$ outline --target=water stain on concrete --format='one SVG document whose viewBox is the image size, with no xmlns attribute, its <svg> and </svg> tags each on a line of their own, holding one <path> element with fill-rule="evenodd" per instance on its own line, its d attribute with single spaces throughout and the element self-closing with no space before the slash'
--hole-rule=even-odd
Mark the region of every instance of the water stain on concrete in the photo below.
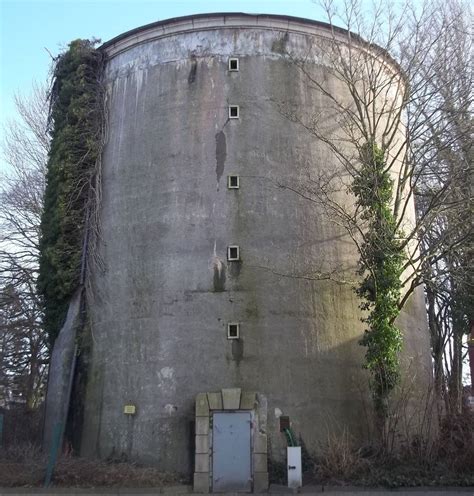
<svg viewBox="0 0 474 496">
<path fill-rule="evenodd" d="M 242 262 L 239 260 L 240 261 L 236 261 L 228 262 L 229 268 L 229 272 L 231 276 L 236 278 L 239 277 L 241 270 L 242 266 Z"/>
<path fill-rule="evenodd" d="M 215 293 L 216 292 L 221 292 L 225 291 L 226 273 L 226 268 L 224 264 L 220 264 L 220 267 L 216 264 L 214 267 L 213 285 Z"/>
<path fill-rule="evenodd" d="M 238 365 L 241 360 L 242 360 L 243 356 L 244 347 L 244 343 L 242 338 L 238 339 L 236 339 L 232 340 L 232 350 L 231 348 L 232 355 L 232 359 L 237 362 Z"/>
<path fill-rule="evenodd" d="M 282 54 L 282 55 L 286 53 L 287 47 L 286 49 L 289 39 L 289 34 L 290 33 L 286 32 L 283 37 L 280 37 L 273 42 L 272 47 L 272 51 L 278 53 Z"/>
<path fill-rule="evenodd" d="M 216 172 L 217 182 L 219 182 L 224 170 L 227 152 L 226 147 L 226 137 L 224 132 L 220 130 L 220 132 L 216 134 L 215 139 L 216 137 Z"/>
<path fill-rule="evenodd" d="M 191 84 L 195 82 L 197 70 L 197 60 L 195 55 L 192 55 L 191 58 L 191 68 L 188 77 L 188 84 Z"/>
</svg>

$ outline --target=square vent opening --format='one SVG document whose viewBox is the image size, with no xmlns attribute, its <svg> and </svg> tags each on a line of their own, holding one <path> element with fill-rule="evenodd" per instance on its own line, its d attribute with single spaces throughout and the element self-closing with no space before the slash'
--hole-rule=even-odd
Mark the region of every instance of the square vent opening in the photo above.
<svg viewBox="0 0 474 496">
<path fill-rule="evenodd" d="M 229 71 L 239 71 L 239 59 L 234 57 L 230 57 L 228 63 L 228 67 Z"/>
<path fill-rule="evenodd" d="M 239 339 L 240 335 L 240 325 L 237 323 L 228 323 L 227 330 L 227 335 L 228 339 Z"/>
<path fill-rule="evenodd" d="M 227 255 L 228 261 L 236 261 L 240 260 L 240 251 L 239 246 L 233 245 L 235 246 L 229 246 L 227 251 Z"/>
<path fill-rule="evenodd" d="M 229 118 L 232 119 L 238 119 L 239 117 L 239 106 L 237 105 L 230 105 L 229 108 Z"/>
<path fill-rule="evenodd" d="M 239 175 L 229 175 L 228 178 L 228 188 L 231 189 L 239 189 L 240 185 Z"/>
</svg>

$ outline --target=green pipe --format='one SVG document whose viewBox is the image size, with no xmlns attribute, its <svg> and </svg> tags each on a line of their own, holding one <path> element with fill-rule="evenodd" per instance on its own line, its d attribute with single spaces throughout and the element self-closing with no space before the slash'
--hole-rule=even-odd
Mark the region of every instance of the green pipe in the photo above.
<svg viewBox="0 0 474 496">
<path fill-rule="evenodd" d="M 284 431 L 287 438 L 288 445 L 291 447 L 295 447 L 296 445 L 296 443 L 294 439 L 294 436 L 290 428 L 286 428 Z"/>
</svg>

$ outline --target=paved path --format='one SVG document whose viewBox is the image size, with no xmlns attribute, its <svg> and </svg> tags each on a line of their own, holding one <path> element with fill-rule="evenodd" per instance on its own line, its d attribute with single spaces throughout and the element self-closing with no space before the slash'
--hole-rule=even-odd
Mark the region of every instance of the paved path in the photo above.
<svg viewBox="0 0 474 496">
<path fill-rule="evenodd" d="M 307 496 L 418 496 L 474 496 L 474 487 L 426 488 L 396 489 L 392 490 L 384 489 L 366 489 L 350 487 L 304 486 L 297 494 L 281 486 L 271 486 L 268 495 L 284 495 L 303 494 Z M 50 496 L 139 496 L 153 495 L 174 496 L 189 496 L 193 494 L 191 486 L 177 486 L 162 488 L 140 489 L 109 488 L 105 489 L 76 489 L 52 488 L 48 489 L 34 488 L 0 489 L 0 496 L 23 496 L 27 495 Z M 225 496 L 242 496 L 242 493 L 226 493 Z"/>
</svg>

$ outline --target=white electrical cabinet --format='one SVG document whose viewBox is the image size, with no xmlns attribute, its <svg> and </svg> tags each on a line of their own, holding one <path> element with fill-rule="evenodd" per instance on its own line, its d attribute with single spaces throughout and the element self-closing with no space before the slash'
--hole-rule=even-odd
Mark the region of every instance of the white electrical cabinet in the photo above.
<svg viewBox="0 0 474 496">
<path fill-rule="evenodd" d="M 287 458 L 288 480 L 288 487 L 293 488 L 298 488 L 302 486 L 302 470 L 301 451 L 301 447 L 287 447 Z"/>
</svg>

